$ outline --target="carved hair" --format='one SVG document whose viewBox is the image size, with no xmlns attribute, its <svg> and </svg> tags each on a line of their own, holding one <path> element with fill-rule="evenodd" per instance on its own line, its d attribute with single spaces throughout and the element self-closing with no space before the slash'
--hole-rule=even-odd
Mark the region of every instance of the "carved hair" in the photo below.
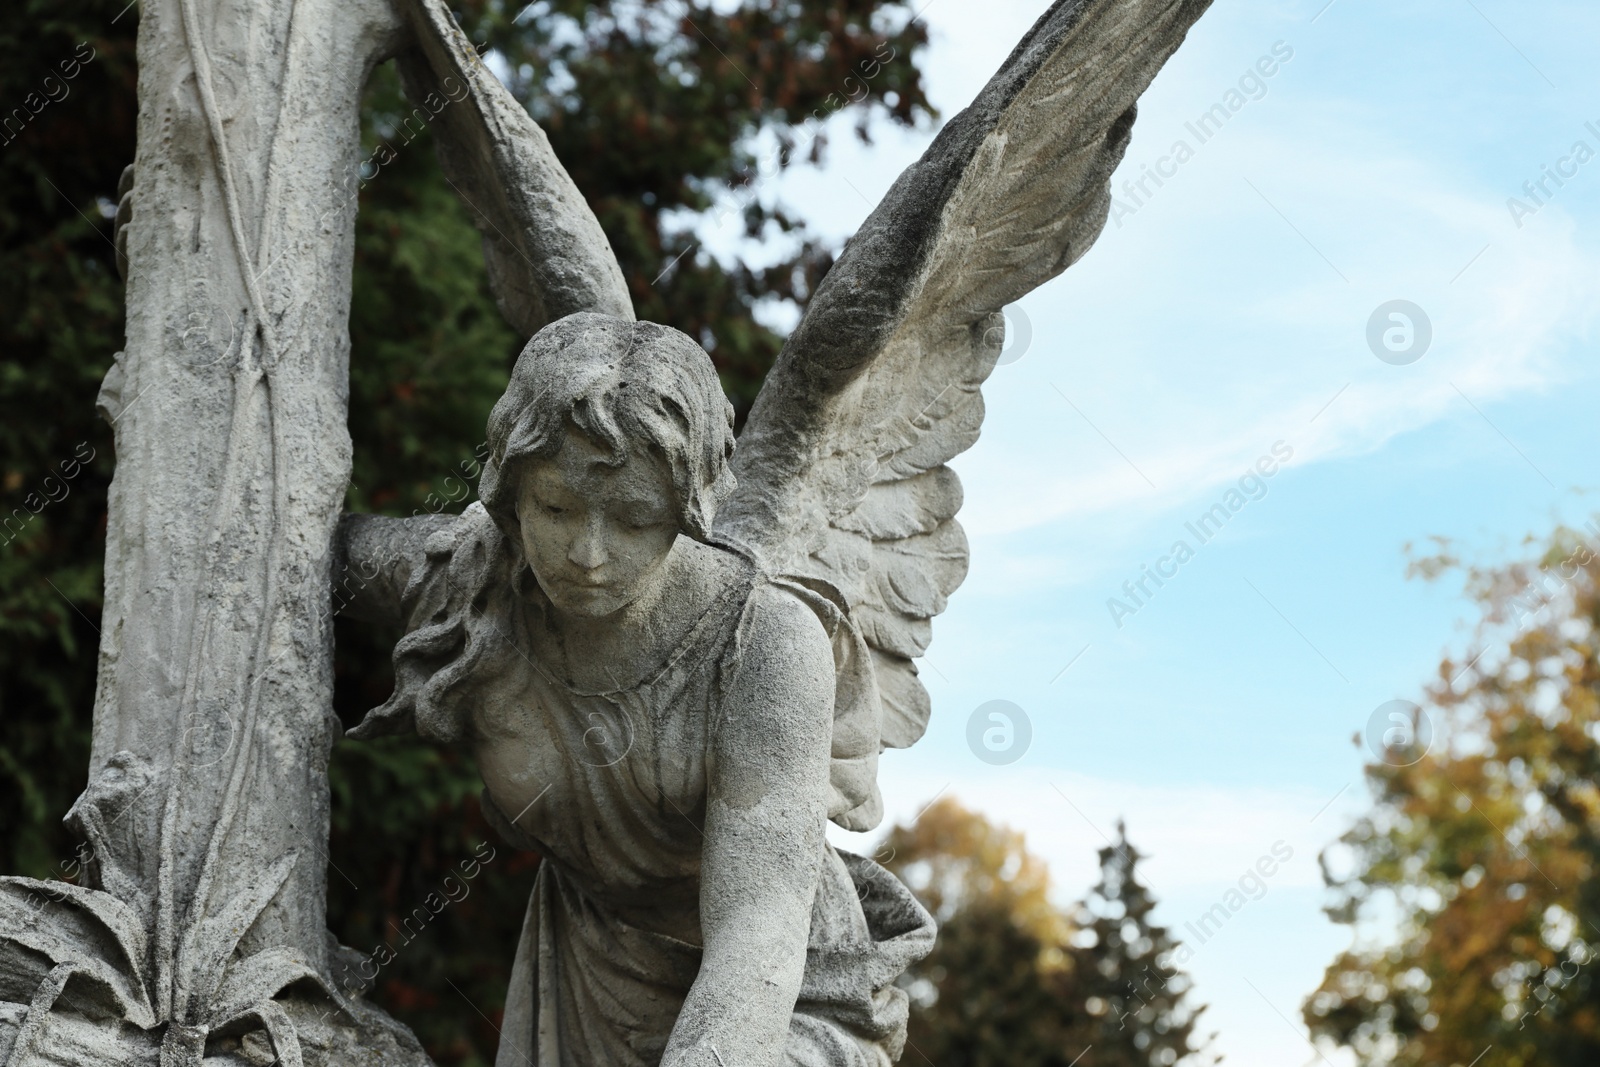
<svg viewBox="0 0 1600 1067">
<path fill-rule="evenodd" d="M 489 416 L 487 435 L 489 455 L 480 484 L 480 496 L 489 513 L 509 536 L 518 537 L 516 508 L 520 468 L 528 460 L 555 456 L 571 423 L 609 454 L 612 465 L 621 466 L 635 448 L 646 447 L 664 460 L 672 478 L 679 529 L 698 540 L 707 540 L 718 505 L 732 492 L 735 482 L 729 463 L 734 448 L 733 413 L 707 354 L 688 336 L 670 327 L 581 312 L 546 326 L 530 341 L 517 361 L 506 391 Z"/>
</svg>

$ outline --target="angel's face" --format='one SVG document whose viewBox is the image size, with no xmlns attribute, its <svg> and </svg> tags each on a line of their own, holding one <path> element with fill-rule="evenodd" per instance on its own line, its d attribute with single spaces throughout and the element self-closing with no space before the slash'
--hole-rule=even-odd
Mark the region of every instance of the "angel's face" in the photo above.
<svg viewBox="0 0 1600 1067">
<path fill-rule="evenodd" d="M 571 425 L 555 457 L 530 461 L 523 468 L 518 497 L 518 515 L 526 557 L 539 584 L 558 610 L 595 619 L 621 610 L 650 587 L 666 561 L 679 533 L 671 480 L 664 462 L 649 452 L 637 449 L 620 467 L 611 464 L 609 455 Z"/>
</svg>

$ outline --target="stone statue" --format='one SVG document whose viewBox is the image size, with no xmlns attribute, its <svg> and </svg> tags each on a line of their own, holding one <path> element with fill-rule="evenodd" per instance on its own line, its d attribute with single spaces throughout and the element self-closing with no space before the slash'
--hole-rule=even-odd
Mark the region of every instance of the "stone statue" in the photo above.
<svg viewBox="0 0 1600 1067">
<path fill-rule="evenodd" d="M 959 481 L 945 463 L 976 440 L 983 412 L 979 388 L 1000 354 L 1002 308 L 1082 255 L 1107 217 L 1107 178 L 1127 143 L 1133 100 L 1201 5 L 1164 5 L 1159 19 L 1134 4 L 1058 4 L 984 92 L 901 178 L 824 280 L 768 380 L 735 447 L 732 413 L 707 355 L 688 337 L 662 326 L 585 312 L 549 324 L 530 341 L 489 421 L 479 503 L 456 521 L 347 519 L 346 566 L 377 575 L 365 613 L 398 615 L 410 631 L 395 650 L 396 693 L 354 732 L 359 738 L 400 729 L 473 748 L 486 782 L 485 808 L 507 838 L 544 856 L 512 977 L 499 1064 L 874 1066 L 900 1057 L 908 1002 L 893 980 L 933 946 L 933 920 L 886 870 L 825 843 L 825 819 L 858 831 L 878 825 L 877 754 L 919 738 L 930 713 L 914 662 L 966 567 Z"/>
<path fill-rule="evenodd" d="M 584 312 L 544 328 L 528 347 L 490 421 L 480 504 L 430 540 L 403 598 L 413 630 L 396 649 L 396 694 L 356 730 L 358 736 L 414 726 L 425 738 L 471 745 L 488 786 L 484 806 L 505 837 L 544 855 L 517 956 L 498 1062 L 639 1064 L 678 1063 L 874 1063 L 899 1055 L 906 996 L 889 983 L 932 946 L 932 920 L 885 870 L 826 845 L 824 823 L 877 805 L 871 776 L 881 721 L 869 650 L 839 593 L 820 580 L 782 575 L 714 539 L 713 516 L 734 490 L 732 414 L 707 355 L 681 332 Z"/>
<path fill-rule="evenodd" d="M 931 712 L 914 663 L 966 568 L 959 481 L 946 464 L 978 438 L 982 386 L 1002 347 L 1001 308 L 1067 268 L 1101 231 L 1139 96 L 1210 0 L 1057 0 L 968 109 L 952 119 L 842 251 L 786 344 L 739 438 L 707 354 L 678 331 L 633 320 L 625 285 L 598 224 L 529 116 L 483 67 L 440 0 L 262 0 L 247 11 L 202 0 L 148 0 L 141 21 L 140 150 L 119 216 L 129 275 L 129 343 L 100 394 L 120 455 L 108 532 L 107 603 L 90 785 L 70 816 L 92 851 L 84 886 L 0 878 L 0 1064 L 426 1064 L 414 1038 L 337 980 L 345 951 L 323 930 L 330 577 L 352 595 L 347 613 L 403 623 L 393 696 L 353 733 L 408 731 L 473 749 L 485 778 L 485 809 L 507 839 L 544 856 L 512 971 L 499 1065 L 885 1065 L 901 1054 L 908 1005 L 894 979 L 932 946 L 933 922 L 892 875 L 825 843 L 825 821 L 861 831 L 879 824 L 878 752 L 917 741 Z M 393 55 L 411 100 L 429 110 L 445 172 L 475 216 L 501 312 L 531 338 L 491 419 L 479 501 L 458 517 L 337 517 L 348 466 L 341 348 L 354 204 L 326 187 L 326 173 L 351 153 L 354 109 L 367 69 Z"/>
</svg>

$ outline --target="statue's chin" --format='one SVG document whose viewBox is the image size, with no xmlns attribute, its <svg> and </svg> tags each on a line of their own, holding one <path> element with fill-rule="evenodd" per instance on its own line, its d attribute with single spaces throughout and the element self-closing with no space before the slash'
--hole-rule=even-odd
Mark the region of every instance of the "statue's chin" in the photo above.
<svg viewBox="0 0 1600 1067">
<path fill-rule="evenodd" d="M 604 618 L 620 611 L 635 599 L 635 591 L 630 589 L 619 589 L 613 586 L 586 586 L 574 583 L 540 582 L 541 586 L 554 606 L 563 613 L 585 618 Z"/>
</svg>

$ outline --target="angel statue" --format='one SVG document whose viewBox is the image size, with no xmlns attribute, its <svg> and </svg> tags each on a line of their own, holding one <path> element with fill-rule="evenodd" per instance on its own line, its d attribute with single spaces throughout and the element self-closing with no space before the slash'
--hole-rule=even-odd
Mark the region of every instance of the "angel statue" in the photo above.
<svg viewBox="0 0 1600 1067">
<path fill-rule="evenodd" d="M 346 612 L 403 622 L 393 696 L 351 733 L 359 739 L 404 730 L 471 749 L 485 779 L 485 811 L 505 838 L 542 856 L 510 979 L 498 1066 L 875 1067 L 896 1061 L 904 1046 L 908 1001 L 895 979 L 933 947 L 934 921 L 883 867 L 828 844 L 825 823 L 865 832 L 882 819 L 876 769 L 881 749 L 911 746 L 925 730 L 931 707 L 914 665 L 967 566 L 959 480 L 946 463 L 977 440 L 984 409 L 979 389 L 1000 354 L 1004 308 L 1084 254 L 1109 215 L 1109 178 L 1128 144 L 1136 100 L 1209 0 L 1059 0 L 1045 13 L 972 105 L 949 122 L 843 249 L 778 358 L 740 436 L 708 355 L 680 331 L 632 319 L 619 267 L 560 166 L 517 164 L 515 138 L 543 139 L 515 105 L 484 105 L 446 131 L 444 153 L 496 159 L 501 187 L 478 175 L 490 278 L 513 320 L 537 325 L 489 419 L 479 500 L 458 517 L 347 517 L 340 536 L 345 568 L 371 576 Z"/>
</svg>

